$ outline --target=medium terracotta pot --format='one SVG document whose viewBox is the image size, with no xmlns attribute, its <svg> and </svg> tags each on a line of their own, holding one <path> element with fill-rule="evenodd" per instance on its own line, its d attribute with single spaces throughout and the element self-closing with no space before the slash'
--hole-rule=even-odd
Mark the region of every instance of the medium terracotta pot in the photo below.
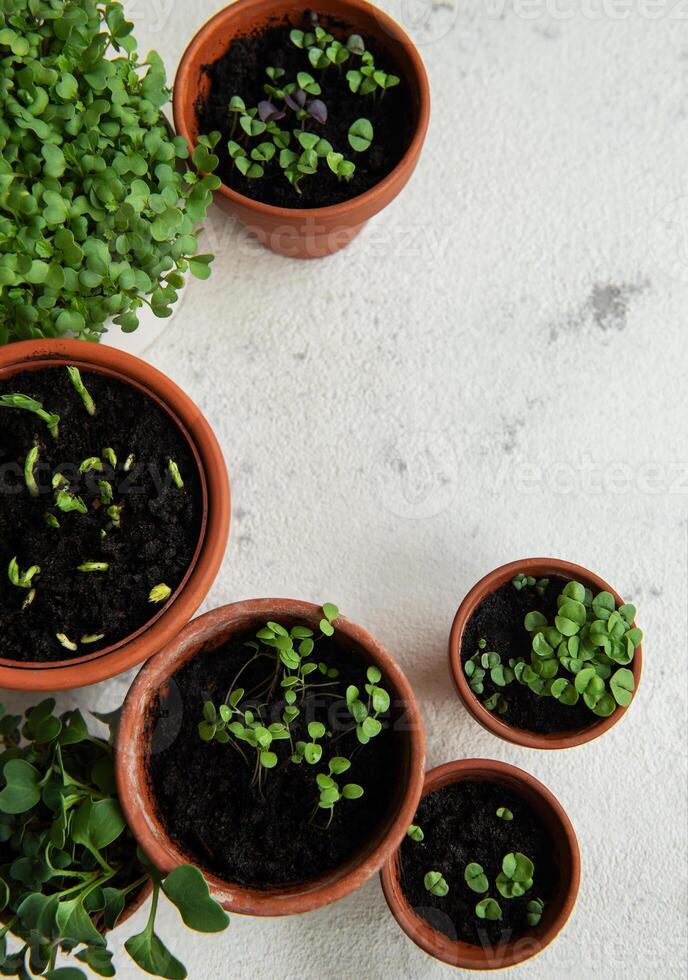
<svg viewBox="0 0 688 980">
<path fill-rule="evenodd" d="M 209 425 L 193 402 L 167 377 L 145 362 L 124 352 L 102 345 L 76 340 L 42 340 L 16 343 L 0 348 L 0 378 L 5 379 L 25 370 L 35 370 L 67 364 L 116 378 L 141 390 L 167 413 L 187 440 L 197 463 L 202 485 L 203 511 L 201 531 L 195 555 L 181 583 L 169 599 L 143 627 L 117 644 L 89 655 L 67 660 L 47 663 L 0 660 L 0 687 L 31 691 L 51 691 L 76 688 L 100 682 L 123 672 L 149 658 L 175 636 L 194 614 L 212 585 L 223 559 L 229 531 L 230 495 L 227 473 L 221 450 Z"/>
<path fill-rule="evenodd" d="M 450 762 L 432 769 L 425 777 L 422 797 L 454 783 L 468 779 L 494 782 L 522 796 L 542 820 L 552 837 L 559 872 L 560 889 L 546 907 L 540 923 L 526 934 L 496 947 L 483 947 L 451 939 L 435 929 L 410 906 L 401 887 L 399 850 L 390 856 L 381 871 L 382 888 L 390 910 L 405 933 L 426 953 L 452 966 L 470 970 L 503 969 L 520 963 L 536 955 L 552 942 L 567 922 L 575 905 L 580 879 L 580 854 L 575 831 L 563 808 L 550 791 L 534 777 L 517 767 L 493 760 L 471 759 Z"/>
<path fill-rule="evenodd" d="M 361 34 L 375 37 L 396 61 L 410 89 L 414 131 L 408 149 L 394 170 L 368 191 L 345 202 L 322 208 L 296 209 L 279 207 L 255 201 L 222 184 L 216 195 L 216 202 L 230 214 L 235 215 L 262 244 L 283 255 L 296 258 L 318 258 L 334 253 L 348 244 L 368 220 L 389 204 L 405 186 L 417 164 L 429 122 L 430 98 L 428 79 L 418 51 L 401 27 L 385 13 L 364 0 L 325 0 L 317 6 L 318 14 L 336 17 Z M 299 0 L 238 0 L 214 16 L 196 35 L 183 55 L 174 83 L 173 108 L 176 130 L 194 146 L 200 132 L 195 107 L 197 99 L 209 91 L 209 78 L 202 69 L 223 55 L 234 37 L 262 29 L 271 21 L 287 19 L 296 26 L 301 25 L 305 8 Z"/>
<path fill-rule="evenodd" d="M 187 661 L 225 643 L 234 634 L 256 629 L 271 619 L 288 626 L 298 622 L 317 628 L 321 615 L 319 605 L 287 599 L 258 599 L 234 603 L 212 611 L 190 623 L 178 637 L 141 669 L 125 700 L 116 743 L 115 762 L 119 798 L 129 827 L 152 863 L 165 875 L 182 863 L 199 863 L 173 843 L 159 816 L 148 775 L 148 763 L 153 735 L 150 708 L 154 698 Z M 201 867 L 214 898 L 229 911 L 250 915 L 275 916 L 310 911 L 340 899 L 362 885 L 398 847 L 415 812 L 422 789 L 424 773 L 424 737 L 421 716 L 411 686 L 390 654 L 362 628 L 339 616 L 336 632 L 357 649 L 365 663 L 379 666 L 391 696 L 403 768 L 396 799 L 392 801 L 387 819 L 361 852 L 342 865 L 316 880 L 276 887 L 255 889 L 225 881 Z"/>
<path fill-rule="evenodd" d="M 449 639 L 449 659 L 451 671 L 459 694 L 470 714 L 487 730 L 507 741 L 526 747 L 544 749 L 564 749 L 586 743 L 605 733 L 619 721 L 628 709 L 619 705 L 611 716 L 602 718 L 585 728 L 549 734 L 542 734 L 512 726 L 482 705 L 481 701 L 471 690 L 463 669 L 461 651 L 465 629 L 473 614 L 485 598 L 521 572 L 536 577 L 558 576 L 579 582 L 594 591 L 609 591 L 619 606 L 624 601 L 611 586 L 596 574 L 577 564 L 553 558 L 531 558 L 505 564 L 486 575 L 467 594 L 456 613 Z M 631 666 L 635 681 L 634 701 L 642 672 L 642 647 L 637 647 Z"/>
</svg>

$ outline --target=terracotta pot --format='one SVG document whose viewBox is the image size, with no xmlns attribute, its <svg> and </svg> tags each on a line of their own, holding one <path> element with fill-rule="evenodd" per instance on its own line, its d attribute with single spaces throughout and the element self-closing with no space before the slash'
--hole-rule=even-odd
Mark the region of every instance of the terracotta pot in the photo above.
<svg viewBox="0 0 688 980">
<path fill-rule="evenodd" d="M 493 760 L 471 759 L 452 762 L 436 767 L 426 774 L 422 797 L 454 783 L 465 779 L 495 782 L 522 796 L 538 815 L 552 836 L 560 880 L 560 889 L 548 904 L 538 925 L 519 937 L 496 947 L 483 947 L 451 939 L 435 929 L 410 906 L 401 887 L 399 850 L 390 856 L 381 872 L 382 887 L 390 910 L 405 933 L 426 953 L 452 966 L 470 970 L 503 969 L 520 963 L 536 955 L 552 942 L 567 922 L 575 905 L 580 879 L 580 853 L 574 829 L 563 808 L 550 791 L 534 777 L 517 767 Z"/>
<path fill-rule="evenodd" d="M 239 602 L 216 609 L 190 623 L 174 641 L 146 664 L 136 678 L 126 698 L 120 722 L 116 747 L 116 772 L 119 796 L 128 824 L 148 858 L 166 875 L 181 863 L 198 863 L 171 840 L 160 819 L 148 776 L 151 737 L 150 704 L 178 670 L 191 659 L 224 644 L 235 633 L 257 629 L 267 621 L 276 620 L 287 626 L 299 622 L 317 628 L 321 616 L 320 607 L 310 603 L 281 599 L 262 599 Z M 359 887 L 378 870 L 387 858 L 399 845 L 418 805 L 424 778 L 424 736 L 420 712 L 409 682 L 388 652 L 362 628 L 340 617 L 337 622 L 338 634 L 357 649 L 365 663 L 379 666 L 391 696 L 404 774 L 399 781 L 396 799 L 391 804 L 386 820 L 363 849 L 343 865 L 314 880 L 276 887 L 256 889 L 226 881 L 202 868 L 213 896 L 229 911 L 251 915 L 272 916 L 306 912 L 336 901 Z"/>
<path fill-rule="evenodd" d="M 77 340 L 42 340 L 16 343 L 0 348 L 0 378 L 5 379 L 19 372 L 68 364 L 119 379 L 141 390 L 166 412 L 184 435 L 197 462 L 202 484 L 203 500 L 202 528 L 195 555 L 181 583 L 161 609 L 141 628 L 115 645 L 82 657 L 49 663 L 0 660 L 0 687 L 31 691 L 51 691 L 76 688 L 100 682 L 123 672 L 149 658 L 178 633 L 194 614 L 212 585 L 223 559 L 229 531 L 230 497 L 227 474 L 221 450 L 209 425 L 193 402 L 167 377 L 145 362 L 126 353 L 106 346 Z"/>
<path fill-rule="evenodd" d="M 371 189 L 345 202 L 322 208 L 299 209 L 278 207 L 254 201 L 223 184 L 216 195 L 217 203 L 230 214 L 235 215 L 262 244 L 283 255 L 296 258 L 318 258 L 334 253 L 348 244 L 358 233 L 366 222 L 390 203 L 404 187 L 416 166 L 427 131 L 430 109 L 430 97 L 427 76 L 418 51 L 400 26 L 385 13 L 364 0 L 323 0 L 317 7 L 319 15 L 334 16 L 361 34 L 375 37 L 397 63 L 410 89 L 411 95 L 410 111 L 414 114 L 414 132 L 405 154 L 393 171 Z M 214 16 L 196 35 L 183 55 L 174 84 L 173 107 L 176 130 L 195 146 L 199 131 L 195 107 L 198 97 L 207 94 L 210 81 L 202 69 L 223 55 L 234 37 L 262 29 L 271 21 L 287 19 L 296 26 L 301 26 L 305 7 L 299 0 L 238 0 Z"/>
<path fill-rule="evenodd" d="M 455 616 L 449 639 L 449 659 L 451 671 L 459 694 L 470 714 L 487 730 L 507 741 L 526 747 L 544 749 L 562 749 L 584 744 L 605 733 L 619 721 L 628 709 L 618 705 L 612 716 L 598 720 L 584 728 L 549 734 L 542 734 L 512 726 L 501 717 L 486 709 L 470 688 L 462 666 L 462 642 L 466 627 L 473 614 L 485 598 L 521 572 L 537 577 L 558 576 L 579 582 L 596 592 L 609 591 L 620 605 L 623 601 L 618 593 L 598 575 L 574 563 L 552 558 L 531 558 L 505 564 L 491 572 L 479 581 L 464 598 Z M 637 647 L 632 664 L 628 666 L 634 674 L 636 695 L 642 671 L 642 647 Z"/>
</svg>

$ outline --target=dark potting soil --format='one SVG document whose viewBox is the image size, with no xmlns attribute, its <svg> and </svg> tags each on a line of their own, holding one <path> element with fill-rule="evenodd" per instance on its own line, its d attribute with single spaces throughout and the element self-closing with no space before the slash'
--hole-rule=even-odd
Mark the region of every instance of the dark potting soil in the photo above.
<svg viewBox="0 0 688 980">
<path fill-rule="evenodd" d="M 96 404 L 96 415 L 89 417 L 63 366 L 18 374 L 0 382 L 0 395 L 21 392 L 43 403 L 45 409 L 60 416 L 58 439 L 52 438 L 45 423 L 31 411 L 0 407 L 0 657 L 16 661 L 57 661 L 83 656 L 117 643 L 146 624 L 163 607 L 149 602 L 150 589 L 164 582 L 174 591 L 186 573 L 197 547 L 202 517 L 201 480 L 189 445 L 166 413 L 146 395 L 126 383 L 84 370 L 81 378 Z M 68 479 L 70 488 L 86 505 L 88 514 L 62 512 L 56 507 L 51 477 L 59 470 Z M 15 555 L 21 573 L 37 564 L 41 572 L 31 581 L 36 591 L 34 602 L 22 610 L 29 591 L 9 583 L 7 566 Z M 123 504 L 119 528 L 108 529 L 106 538 L 100 538 L 110 521 L 101 502 L 98 479 L 112 484 L 115 504 Z M 41 494 L 31 497 L 23 476 L 24 459 L 36 442 L 40 448 L 35 473 Z M 117 456 L 116 470 L 103 460 L 104 472 L 79 473 L 79 463 L 92 456 L 100 457 L 104 448 L 112 448 Z M 76 643 L 85 635 L 105 634 L 102 640 L 70 652 L 55 637 L 60 632 Z M 173 484 L 167 468 L 170 457 L 178 464 L 185 487 L 180 490 Z M 86 561 L 109 563 L 107 572 L 79 572 L 76 567 Z M 61 525 L 59 529 L 46 525 L 45 512 L 55 514 Z M 124 464 L 132 452 L 136 462 L 127 473 Z"/>
<path fill-rule="evenodd" d="M 339 698 L 321 698 L 308 704 L 292 727 L 294 741 L 307 739 L 306 722 L 321 721 L 336 735 L 345 730 L 331 752 L 351 759 L 352 767 L 338 778 L 340 787 L 352 781 L 365 789 L 362 798 L 337 802 L 329 829 L 325 829 L 329 813 L 317 808 L 316 774 L 327 771 L 328 749 L 318 765 L 290 763 L 290 741 L 272 742 L 280 763 L 266 774 L 262 795 L 252 783 L 255 753 L 246 745 L 247 763 L 231 745 L 202 742 L 197 729 L 206 699 L 222 704 L 238 671 L 247 660 L 246 635 L 234 638 L 222 648 L 196 656 L 175 675 L 169 690 L 152 709 L 154 730 L 150 770 L 151 785 L 160 816 L 172 839 L 202 867 L 230 882 L 259 888 L 311 880 L 348 861 L 389 818 L 397 805 L 400 763 L 397 738 L 382 715 L 383 731 L 363 747 L 358 742 L 344 701 Z M 343 692 L 350 683 L 364 689 L 366 669 L 356 651 L 335 639 L 319 641 L 314 658 L 340 670 L 337 687 L 318 690 Z M 248 693 L 274 675 L 273 663 L 258 659 L 241 674 L 241 685 Z M 270 722 L 281 721 L 284 702 L 277 700 L 263 709 L 263 718 Z"/>
<path fill-rule="evenodd" d="M 416 913 L 449 938 L 474 944 L 495 946 L 507 942 L 530 929 L 527 919 L 527 903 L 536 898 L 542 899 L 546 906 L 557 891 L 558 875 L 553 842 L 538 815 L 520 795 L 493 782 L 472 780 L 462 780 L 423 797 L 413 822 L 421 827 L 425 836 L 420 844 L 406 837 L 400 850 L 400 879 L 403 892 Z M 522 852 L 534 863 L 533 887 L 522 897 L 507 899 L 502 897 L 495 886 L 496 877 L 502 869 L 503 856 L 511 852 Z M 495 922 L 478 919 L 474 907 L 484 896 L 472 891 L 465 882 L 464 874 L 466 866 L 473 861 L 482 866 L 490 884 L 488 895 L 498 901 L 502 911 L 502 920 Z M 431 870 L 441 872 L 450 888 L 445 897 L 437 897 L 429 893 L 424 886 L 424 877 Z M 515 815 L 513 821 L 505 821 L 496 816 L 496 810 L 504 805 Z"/>
<path fill-rule="evenodd" d="M 478 641 L 483 637 L 487 642 L 487 650 L 495 650 L 505 663 L 511 658 L 523 657 L 530 664 L 531 639 L 523 624 L 527 613 L 534 610 L 541 611 L 552 624 L 557 611 L 556 600 L 568 580 L 551 575 L 545 594 L 541 597 L 532 586 L 526 586 L 519 591 L 509 582 L 504 584 L 482 602 L 467 623 L 462 644 L 461 658 L 464 664 L 478 650 Z M 537 696 L 526 686 L 514 681 L 505 688 L 494 685 L 487 671 L 484 680 L 484 693 L 476 697 L 482 702 L 495 692 L 502 693 L 508 704 L 507 713 L 497 716 L 511 726 L 543 734 L 584 729 L 599 720 L 587 707 L 581 698 L 574 706 L 568 706 L 551 697 Z"/>
<path fill-rule="evenodd" d="M 205 69 L 211 82 L 208 96 L 196 106 L 202 133 L 221 132 L 222 138 L 215 151 L 221 160 L 217 172 L 224 183 L 243 195 L 268 204 L 291 208 L 312 208 L 333 205 L 361 194 L 380 182 L 398 163 L 409 145 L 415 124 L 416 109 L 412 104 L 410 90 L 400 70 L 388 53 L 372 37 L 364 37 L 366 48 L 374 55 L 376 67 L 401 78 L 400 84 L 387 90 L 382 99 L 376 92 L 362 96 L 351 93 L 345 72 L 360 64 L 360 59 L 352 56 L 341 68 L 314 69 L 310 64 L 307 53 L 290 42 L 289 31 L 296 25 L 280 22 L 259 32 L 234 38 L 226 54 Z M 325 125 L 309 120 L 308 129 L 329 141 L 335 149 L 357 165 L 351 181 L 339 180 L 322 159 L 315 175 L 306 175 L 300 185 L 302 193 L 298 193 L 284 176 L 276 156 L 265 167 L 265 176 L 248 181 L 235 167 L 226 146 L 230 137 L 243 145 L 254 146 L 261 141 L 254 137 L 250 142 L 238 125 L 231 135 L 232 121 L 228 106 L 233 95 L 241 96 L 249 109 L 265 98 L 266 67 L 283 68 L 286 73 L 279 84 L 295 81 L 298 71 L 307 71 L 322 88 L 321 98 L 329 110 Z M 373 144 L 361 154 L 353 151 L 346 137 L 351 124 L 362 116 L 371 122 L 374 132 Z M 355 31 L 340 23 L 321 18 L 321 25 L 343 43 Z M 286 118 L 278 123 L 281 128 L 290 130 L 298 125 L 290 109 Z M 303 29 L 312 29 L 304 17 Z"/>
</svg>

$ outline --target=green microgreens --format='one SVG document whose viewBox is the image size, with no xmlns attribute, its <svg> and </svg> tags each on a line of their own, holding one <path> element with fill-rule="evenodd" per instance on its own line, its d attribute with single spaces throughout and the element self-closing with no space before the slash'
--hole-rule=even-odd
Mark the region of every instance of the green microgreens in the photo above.
<svg viewBox="0 0 688 980">
<path fill-rule="evenodd" d="M 202 718 L 198 725 L 199 738 L 231 745 L 252 769 L 252 783 L 261 798 L 268 772 L 281 762 L 283 768 L 290 764 L 318 768 L 326 762 L 327 771 L 316 771 L 313 782 L 317 795 L 312 820 L 321 809 L 329 812 L 326 828 L 331 825 L 335 807 L 341 800 L 357 800 L 365 791 L 358 783 L 340 784 L 336 777 L 349 770 L 353 760 L 330 753 L 330 748 L 338 738 L 319 719 L 303 720 L 304 709 L 321 697 L 344 701 L 352 714 L 351 691 L 355 691 L 355 700 L 361 705 L 355 709 L 353 726 L 341 733 L 356 732 L 360 744 L 364 745 L 383 729 L 378 716 L 390 708 L 390 697 L 379 684 L 382 675 L 377 667 L 368 667 L 366 677 L 367 704 L 359 700 L 359 690 L 351 686 L 339 694 L 330 689 L 339 687 L 339 670 L 312 659 L 317 643 L 334 634 L 340 610 L 333 604 L 326 603 L 322 606 L 318 637 L 310 627 L 298 624 L 289 629 L 272 620 L 256 632 L 256 640 L 246 642 L 248 658 L 232 682 L 223 703 L 217 706 L 211 700 L 204 704 Z M 259 661 L 265 661 L 269 668 L 264 680 L 248 695 L 238 682 L 246 667 Z M 276 698 L 281 711 L 281 722 L 269 722 L 263 717 Z M 288 749 L 278 755 L 281 742 L 288 742 Z M 245 752 L 247 748 L 255 751 L 250 760 Z"/>
<path fill-rule="evenodd" d="M 428 871 L 424 877 L 424 887 L 429 893 L 436 897 L 445 897 L 449 891 L 449 887 L 441 872 L 437 871 Z"/>
<path fill-rule="evenodd" d="M 114 470 L 117 466 L 117 456 L 114 450 L 110 447 L 105 447 L 102 451 L 101 455 L 103 459 L 109 463 Z"/>
<path fill-rule="evenodd" d="M 86 980 L 86 973 L 77 966 L 56 966 L 58 953 L 73 956 L 78 964 L 100 976 L 116 976 L 111 952 L 107 949 L 108 933 L 115 928 L 126 907 L 146 885 L 152 884 L 154 896 L 145 930 L 123 944 L 138 966 L 149 974 L 182 980 L 187 974 L 153 930 L 161 891 L 177 907 L 186 925 L 201 932 L 219 932 L 229 924 L 226 914 L 211 898 L 201 871 L 184 864 L 165 877 L 149 864 L 126 825 L 116 793 L 113 746 L 90 733 L 78 709 L 55 716 L 52 698 L 27 709 L 24 717 L 7 714 L 0 704 L 0 823 L 4 840 L 0 869 L 0 907 L 3 923 L 0 935 L 3 974 L 20 977 L 42 976 L 49 980 Z M 15 952 L 8 951 L 5 937 L 8 933 L 20 940 Z M 61 634 L 71 650 L 77 648 Z"/>
<path fill-rule="evenodd" d="M 489 887 L 488 879 L 484 872 L 483 867 L 478 863 L 472 862 L 467 865 L 464 872 L 464 878 L 466 883 L 472 891 L 482 894 L 488 891 Z"/>
<path fill-rule="evenodd" d="M 70 651 L 73 652 L 77 651 L 78 647 L 78 644 L 71 640 L 69 638 L 66 634 L 62 633 L 57 633 L 56 637 L 61 646 Z"/>
<path fill-rule="evenodd" d="M 231 120 L 228 150 L 235 167 L 247 180 L 259 180 L 268 174 L 268 165 L 274 160 L 278 167 L 273 165 L 269 172 L 270 176 L 281 172 L 300 195 L 302 180 L 316 174 L 321 160 L 325 159 L 329 169 L 339 180 L 351 181 L 357 166 L 315 133 L 305 132 L 309 124 L 326 125 L 329 109 L 320 97 L 323 88 L 312 72 L 340 71 L 347 62 L 354 61 L 360 66 L 345 72 L 350 91 L 363 99 L 372 92 L 383 98 L 386 90 L 399 84 L 400 77 L 377 68 L 372 54 L 366 50 L 364 39 L 358 34 L 351 34 L 344 43 L 322 28 L 315 15 L 312 30 L 291 29 L 290 42 L 306 54 L 310 71 L 300 70 L 292 80 L 286 79 L 284 69 L 268 66 L 265 71 L 269 81 L 263 85 L 266 98 L 255 107 L 248 107 L 240 95 L 232 96 L 227 107 Z M 373 126 L 367 118 L 360 118 L 351 125 L 348 132 L 349 147 L 359 154 L 368 149 L 373 139 Z M 285 129 L 279 125 L 285 119 Z M 253 146 L 251 140 L 261 140 Z"/>
<path fill-rule="evenodd" d="M 527 906 L 527 920 L 530 926 L 535 926 L 540 922 L 544 909 L 545 902 L 539 898 L 528 901 Z"/>
<path fill-rule="evenodd" d="M 62 512 L 67 513 L 75 511 L 82 514 L 88 513 L 88 510 L 83 500 L 79 496 L 74 496 L 68 491 L 60 488 L 56 493 L 55 504 Z"/>
<path fill-rule="evenodd" d="M 425 836 L 423 831 L 420 826 L 415 824 L 411 824 L 407 830 L 406 835 L 414 841 L 419 843 L 423 841 Z"/>
<path fill-rule="evenodd" d="M 24 477 L 27 488 L 32 497 L 36 498 L 41 494 L 35 478 L 35 469 L 39 454 L 39 449 L 38 445 L 34 445 L 26 457 L 24 468 Z"/>
<path fill-rule="evenodd" d="M 512 852 L 505 855 L 502 862 L 502 870 L 496 878 L 496 885 L 497 889 L 503 897 L 508 899 L 520 897 L 533 886 L 534 865 L 528 857 L 520 852 Z"/>
<path fill-rule="evenodd" d="M 14 586 L 26 589 L 32 589 L 32 583 L 35 576 L 40 575 L 41 569 L 37 564 L 32 566 L 22 573 L 19 569 L 16 556 L 10 560 L 8 568 L 8 576 L 10 581 Z"/>
<path fill-rule="evenodd" d="M 164 583 L 160 583 L 151 589 L 149 595 L 149 602 L 154 603 L 160 603 L 165 601 L 170 597 L 172 589 Z"/>
<path fill-rule="evenodd" d="M 196 227 L 203 222 L 220 179 L 211 174 L 218 162 L 212 151 L 220 135 L 202 136 L 190 162 L 187 140 L 173 134 L 162 110 L 170 98 L 163 62 L 154 50 L 140 60 L 132 29 L 118 1 L 79 0 L 74 6 L 62 0 L 13 0 L 0 11 L 4 84 L 0 90 L 0 114 L 5 124 L 0 159 L 3 227 L 0 260 L 0 345 L 14 340 L 72 335 L 99 340 L 110 317 L 125 333 L 137 329 L 141 307 L 149 307 L 158 316 L 169 316 L 187 273 L 207 279 L 211 255 L 197 255 Z"/>
<path fill-rule="evenodd" d="M 13 393 L 0 396 L 0 408 L 9 408 L 18 409 L 31 412 L 38 416 L 46 425 L 51 436 L 56 439 L 58 437 L 60 417 L 58 415 L 47 412 L 39 401 L 23 394 L 19 393 Z M 2 332 L 2 322 L 0 319 L 0 337 Z M 3 290 L 0 295 L 4 294 Z"/>
<path fill-rule="evenodd" d="M 183 489 L 184 483 L 178 466 L 176 462 L 170 458 L 168 461 L 168 471 L 176 488 Z"/>
<path fill-rule="evenodd" d="M 475 912 L 478 918 L 490 921 L 498 921 L 502 919 L 502 911 L 500 905 L 495 899 L 488 897 L 478 902 L 475 907 Z"/>
<path fill-rule="evenodd" d="M 96 572 L 101 573 L 108 571 L 109 567 L 109 563 L 105 562 L 87 561 L 77 566 L 78 571 L 86 573 L 92 573 Z"/>
<path fill-rule="evenodd" d="M 91 456 L 83 460 L 79 467 L 80 473 L 85 474 L 92 470 L 101 471 L 103 470 L 103 464 L 100 458 L 95 456 Z"/>
<path fill-rule="evenodd" d="M 96 412 L 96 406 L 90 394 L 83 383 L 79 369 L 73 366 L 68 366 L 66 369 L 73 386 L 80 397 L 87 412 L 90 416 L 94 416 Z"/>
<path fill-rule="evenodd" d="M 513 821 L 514 817 L 513 812 L 508 808 L 503 806 L 496 809 L 496 815 L 497 817 L 504 821 L 509 822 Z"/>
<path fill-rule="evenodd" d="M 530 634 L 531 646 L 530 662 L 523 658 L 509 658 L 506 663 L 497 651 L 486 651 L 486 641 L 481 639 L 476 653 L 464 663 L 464 671 L 471 689 L 477 695 L 484 694 L 486 675 L 497 690 L 482 702 L 487 709 L 503 714 L 508 711 L 508 697 L 501 692 L 514 682 L 526 686 L 537 696 L 552 697 L 568 707 L 581 701 L 598 717 L 610 717 L 618 706 L 627 707 L 632 700 L 635 684 L 633 673 L 628 667 L 642 641 L 642 631 L 632 625 L 637 611 L 632 604 L 623 604 L 617 608 L 614 598 L 609 592 L 593 593 L 579 582 L 569 581 L 557 597 L 557 611 L 552 625 L 538 609 L 529 611 L 524 619 L 524 628 Z M 511 581 L 517 591 L 532 587 L 542 596 L 550 581 L 520 574 Z"/>
<path fill-rule="evenodd" d="M 135 460 L 135 456 L 133 453 L 128 455 L 125 461 L 123 468 L 124 472 L 130 472 L 134 466 Z"/>
<path fill-rule="evenodd" d="M 106 480 L 98 480 L 98 486 L 100 493 L 100 500 L 105 507 L 109 507 L 112 503 L 114 498 L 114 493 L 113 488 L 110 482 Z"/>
</svg>

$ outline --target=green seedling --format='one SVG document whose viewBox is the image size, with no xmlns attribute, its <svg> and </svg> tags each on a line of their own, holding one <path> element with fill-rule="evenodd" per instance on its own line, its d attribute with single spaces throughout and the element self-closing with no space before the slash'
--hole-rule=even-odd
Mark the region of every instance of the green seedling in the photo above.
<svg viewBox="0 0 688 980">
<path fill-rule="evenodd" d="M 502 863 L 502 870 L 497 877 L 496 882 L 497 889 L 503 897 L 509 899 L 519 897 L 525 894 L 533 886 L 534 865 L 528 857 L 520 852 L 511 852 L 504 856 Z"/>
<path fill-rule="evenodd" d="M 71 382 L 82 401 L 87 412 L 90 416 L 94 416 L 96 412 L 96 406 L 90 394 L 83 383 L 79 369 L 69 365 L 66 369 L 68 373 Z"/>
<path fill-rule="evenodd" d="M 170 459 L 168 461 L 168 471 L 176 488 L 179 489 L 183 489 L 184 483 L 178 466 L 174 460 Z"/>
<path fill-rule="evenodd" d="M 25 482 L 31 496 L 35 498 L 39 497 L 40 491 L 35 478 L 35 469 L 38 459 L 39 453 L 39 449 L 38 445 L 34 445 L 25 458 L 24 473 Z"/>
<path fill-rule="evenodd" d="M 149 602 L 158 604 L 167 600 L 170 596 L 172 591 L 170 587 L 164 583 L 160 583 L 151 589 L 149 595 Z"/>
<path fill-rule="evenodd" d="M 494 899 L 489 897 L 483 899 L 476 904 L 475 909 L 475 913 L 479 919 L 491 921 L 498 921 L 502 919 L 502 911 L 498 902 Z"/>
<path fill-rule="evenodd" d="M 467 865 L 464 872 L 464 878 L 466 883 L 471 890 L 480 894 L 487 892 L 489 888 L 489 882 L 482 866 L 478 863 L 472 862 Z"/>
<path fill-rule="evenodd" d="M 531 899 L 527 904 L 527 920 L 530 926 L 536 926 L 540 922 L 544 909 L 545 904 L 542 899 Z"/>
<path fill-rule="evenodd" d="M 514 818 L 513 812 L 509 808 L 505 807 L 499 807 L 496 811 L 497 817 L 506 822 L 511 822 Z"/>
<path fill-rule="evenodd" d="M 423 831 L 421 827 L 417 825 L 413 824 L 408 828 L 406 833 L 408 837 L 414 841 L 419 843 L 423 841 L 425 836 Z"/>
<path fill-rule="evenodd" d="M 78 571 L 86 573 L 100 573 L 107 572 L 109 568 L 109 563 L 105 562 L 87 561 L 77 566 Z"/>
<path fill-rule="evenodd" d="M 41 568 L 37 565 L 32 566 L 22 573 L 19 569 L 16 556 L 10 560 L 8 568 L 8 576 L 10 581 L 14 586 L 31 590 L 33 579 L 41 573 Z"/>
<path fill-rule="evenodd" d="M 429 871 L 424 877 L 424 885 L 426 890 L 435 897 L 445 897 L 449 891 L 449 887 L 441 872 L 437 871 Z"/>
<path fill-rule="evenodd" d="M 60 417 L 58 415 L 47 412 L 39 401 L 20 393 L 13 393 L 0 396 L 0 408 L 12 408 L 32 412 L 45 423 L 51 436 L 56 439 L 58 438 Z"/>
</svg>

